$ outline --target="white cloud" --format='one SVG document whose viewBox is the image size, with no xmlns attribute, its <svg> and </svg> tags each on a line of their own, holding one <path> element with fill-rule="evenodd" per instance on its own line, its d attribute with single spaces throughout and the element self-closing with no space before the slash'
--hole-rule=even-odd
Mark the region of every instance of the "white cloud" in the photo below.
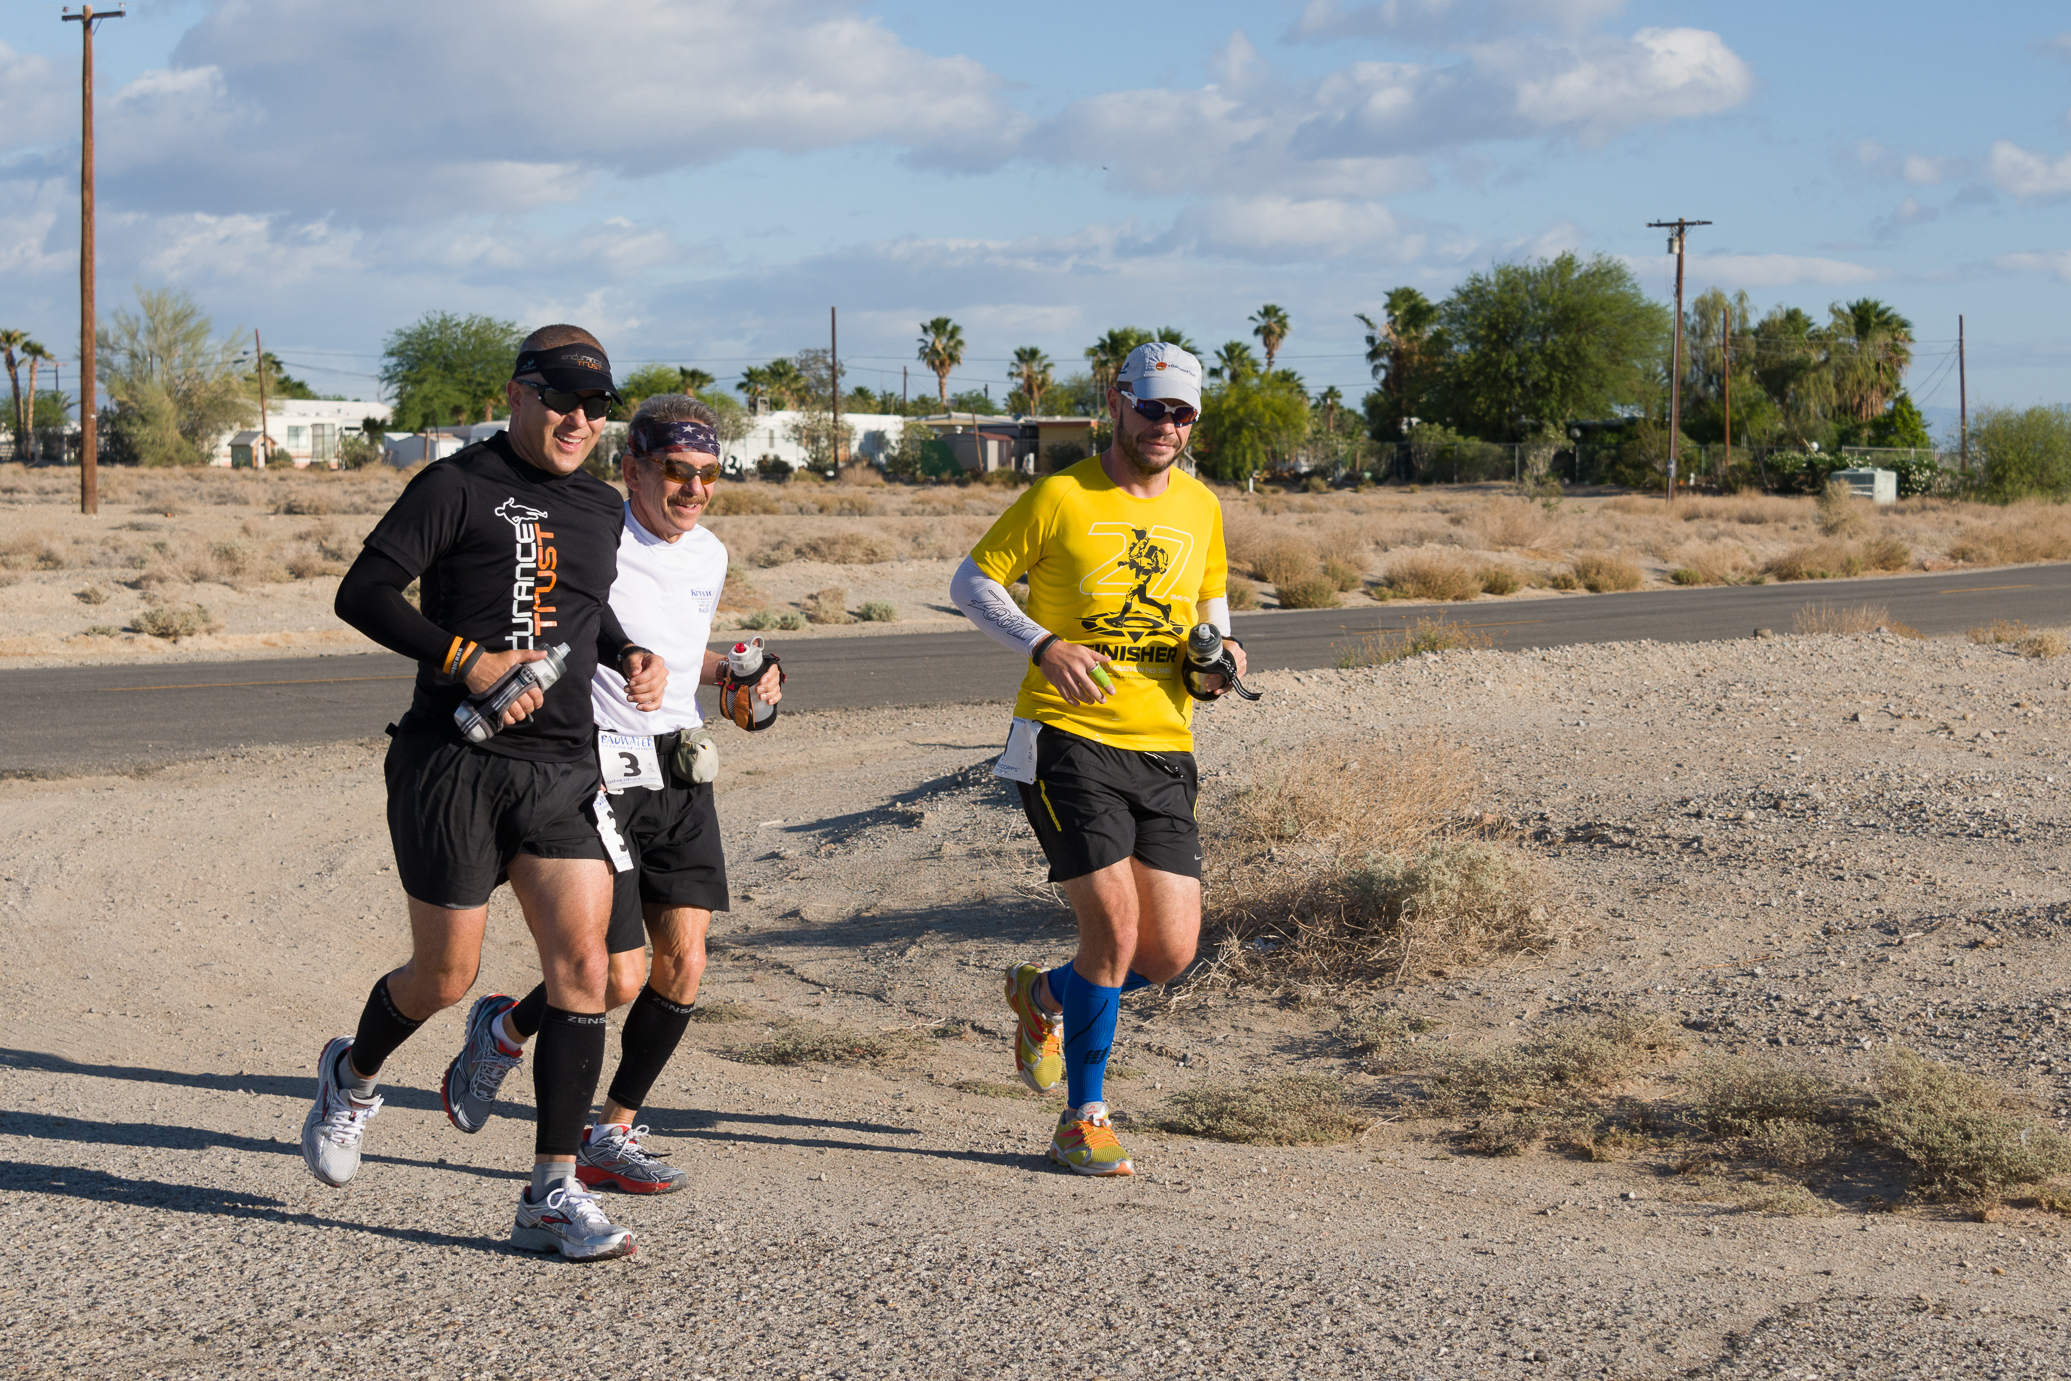
<svg viewBox="0 0 2071 1381">
<path fill-rule="evenodd" d="M 1629 41 L 1601 39 L 1567 48 L 1565 69 L 1546 76 L 1530 75 L 1548 61 L 1549 54 L 1518 43 L 1490 52 L 1490 66 L 1515 75 L 1518 113 L 1528 122 L 1546 131 L 1572 132 L 1586 142 L 1598 143 L 1638 126 L 1719 113 L 1741 103 L 1754 89 L 1753 73 L 1716 33 L 1702 30 L 1641 28 Z"/>
<path fill-rule="evenodd" d="M 2071 154 L 2062 155 L 2052 160 L 2048 156 L 2031 153 L 2006 140 L 1998 140 L 1992 145 L 1986 161 L 1987 175 L 1995 187 L 2021 199 L 2040 198 L 2048 199 L 2071 195 Z"/>
<path fill-rule="evenodd" d="M 1907 184 L 1915 186 L 1928 186 L 1937 185 L 1947 180 L 1951 174 L 1952 160 L 1929 158 L 1913 154 L 1904 159 L 1901 168 L 1901 176 Z"/>
<path fill-rule="evenodd" d="M 1215 198 L 1184 210 L 1174 227 L 1175 238 L 1211 253 L 1251 259 L 1317 261 L 1360 255 L 1364 260 L 1402 263 L 1417 259 L 1427 244 L 1423 235 L 1405 231 L 1395 215 L 1378 203 L 1270 196 L 1254 198 Z"/>
<path fill-rule="evenodd" d="M 1544 25 L 1563 32 L 1579 32 L 1623 10 L 1626 0 L 1379 0 L 1375 3 L 1347 3 L 1343 0 L 1309 0 L 1288 36 L 1299 40 L 1326 41 L 1359 37 L 1388 37 L 1433 40 L 1515 30 L 1521 26 Z"/>
<path fill-rule="evenodd" d="M 2071 282 L 2071 251 L 2011 253 L 1994 256 L 1991 261 L 1993 266 L 2006 271 L 2047 273 L 2065 282 Z"/>
</svg>

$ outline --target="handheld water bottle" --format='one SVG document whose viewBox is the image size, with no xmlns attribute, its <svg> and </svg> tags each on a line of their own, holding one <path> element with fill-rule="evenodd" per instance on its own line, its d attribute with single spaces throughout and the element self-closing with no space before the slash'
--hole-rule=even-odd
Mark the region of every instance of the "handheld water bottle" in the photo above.
<svg viewBox="0 0 2071 1381">
<path fill-rule="evenodd" d="M 762 699 L 755 688 L 769 666 L 779 664 L 776 654 L 767 652 L 763 638 L 756 636 L 744 642 L 738 642 L 728 651 L 720 678 L 719 693 L 721 714 L 742 728 L 751 731 L 759 731 L 770 727 L 777 715 L 777 706 Z M 785 679 L 780 667 L 780 683 Z"/>
<path fill-rule="evenodd" d="M 485 691 L 469 697 L 454 710 L 454 720 L 468 741 L 475 744 L 486 742 L 503 728 L 503 715 L 514 702 L 527 691 L 536 687 L 543 692 L 553 686 L 565 672 L 571 648 L 565 643 L 550 648 L 544 658 L 515 665 Z"/>
<path fill-rule="evenodd" d="M 1212 623 L 1202 622 L 1192 627 L 1188 634 L 1185 661 L 1181 669 L 1183 683 L 1189 695 L 1197 700 L 1210 701 L 1218 698 L 1218 693 L 1204 690 L 1201 683 L 1204 676 L 1214 674 L 1223 676 L 1228 687 L 1246 700 L 1257 701 L 1263 697 L 1244 686 L 1238 676 L 1234 657 L 1224 645 L 1224 638 Z"/>
</svg>

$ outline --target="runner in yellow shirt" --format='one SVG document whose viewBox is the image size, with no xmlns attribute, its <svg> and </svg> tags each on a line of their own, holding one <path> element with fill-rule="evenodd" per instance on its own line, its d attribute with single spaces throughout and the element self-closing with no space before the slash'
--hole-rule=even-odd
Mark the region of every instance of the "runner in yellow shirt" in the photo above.
<svg viewBox="0 0 2071 1381">
<path fill-rule="evenodd" d="M 1130 353 L 1105 401 L 1116 430 L 1109 450 L 1036 483 L 995 523 L 952 579 L 952 599 L 983 631 L 1031 658 L 997 774 L 1015 780 L 1034 831 L 1078 919 L 1079 943 L 1074 960 L 1047 972 L 1026 962 L 1006 972 L 1006 998 L 1018 1018 L 1017 1061 L 1023 1081 L 1041 1091 L 1068 1082 L 1068 1103 L 1049 1148 L 1052 1159 L 1087 1175 L 1131 1175 L 1131 1161 L 1114 1136 L 1103 1096 L 1103 1077 L 1123 992 L 1176 977 L 1194 958 L 1200 927 L 1200 845 L 1193 807 L 1199 789 L 1190 724 L 1194 705 L 1180 677 L 1189 626 L 1210 622 L 1224 634 L 1242 676 L 1245 652 L 1227 637 L 1226 562 L 1219 501 L 1203 484 L 1174 467 L 1185 447 L 1200 404 L 1201 369 L 1195 356 L 1169 343 L 1152 343 Z M 1025 575 L 1030 593 L 1024 614 L 1004 586 Z M 1227 689 L 1218 675 L 1201 683 L 1211 695 Z"/>
</svg>

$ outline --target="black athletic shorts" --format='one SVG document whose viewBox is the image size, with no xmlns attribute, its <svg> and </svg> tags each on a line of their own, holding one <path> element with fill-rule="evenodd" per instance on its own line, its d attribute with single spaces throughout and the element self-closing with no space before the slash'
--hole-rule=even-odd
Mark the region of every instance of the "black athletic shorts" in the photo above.
<svg viewBox="0 0 2071 1381">
<path fill-rule="evenodd" d="M 455 910 L 485 906 L 495 888 L 507 879 L 510 863 L 521 853 L 549 859 L 609 859 L 593 811 L 603 781 L 594 757 L 576 762 L 537 762 L 502 756 L 451 740 L 434 728 L 414 728 L 408 719 L 395 728 L 385 762 L 388 820 L 399 879 L 409 897 Z"/>
<path fill-rule="evenodd" d="M 1049 879 L 1055 883 L 1081 877 L 1133 856 L 1150 869 L 1199 879 L 1202 855 L 1194 810 L 1198 791 L 1198 771 L 1192 753 L 1133 751 L 1106 746 L 1045 724 L 1038 731 L 1035 783 L 1018 785 L 1024 807 L 1050 865 Z"/>
<path fill-rule="evenodd" d="M 695 907 L 717 912 L 729 910 L 729 894 L 712 783 L 680 783 L 663 761 L 666 786 L 659 790 L 635 787 L 607 796 L 620 837 L 636 866 L 615 875 L 612 917 L 607 937 L 607 951 L 613 954 L 642 949 L 646 943 L 643 903 Z"/>
</svg>

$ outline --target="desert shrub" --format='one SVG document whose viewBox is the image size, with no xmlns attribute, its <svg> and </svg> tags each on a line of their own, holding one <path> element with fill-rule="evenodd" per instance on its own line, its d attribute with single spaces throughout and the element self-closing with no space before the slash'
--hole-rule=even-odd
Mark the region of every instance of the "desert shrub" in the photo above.
<svg viewBox="0 0 2071 1381">
<path fill-rule="evenodd" d="M 1895 1050 L 1872 1083 L 1873 1101 L 1862 1115 L 1861 1128 L 1874 1142 L 1905 1160 L 1914 1170 L 1913 1190 L 1933 1199 L 1990 1199 L 2017 1185 L 2033 1183 L 2071 1170 L 2071 1143 L 2039 1116 L 2026 1115 L 2006 1092 L 1985 1080 L 1939 1065 L 1906 1049 Z"/>
<path fill-rule="evenodd" d="M 1383 578 L 1385 584 L 1394 594 L 1406 598 L 1457 601 L 1471 600 L 1482 593 L 1482 582 L 1478 573 L 1456 560 L 1441 557 L 1411 556 L 1401 558 L 1390 564 Z"/>
<path fill-rule="evenodd" d="M 1357 589 L 1362 582 L 1362 574 L 1357 567 L 1336 558 L 1325 559 L 1322 568 L 1322 578 L 1329 582 L 1337 592 L 1347 592 Z"/>
<path fill-rule="evenodd" d="M 758 568 L 771 569 L 788 563 L 797 558 L 798 554 L 788 543 L 779 542 L 755 551 L 749 559 Z"/>
<path fill-rule="evenodd" d="M 1798 609 L 1793 620 L 1793 632 L 1800 634 L 1857 634 L 1870 632 L 1890 624 L 1887 606 L 1867 604 L 1837 606 L 1828 601 L 1822 601 L 1817 605 L 1809 603 Z"/>
<path fill-rule="evenodd" d="M 1571 570 L 1554 573 L 1546 582 L 1550 588 L 1565 591 L 1576 591 L 1584 588 L 1581 580 Z"/>
<path fill-rule="evenodd" d="M 1515 571 L 1506 566 L 1492 564 L 1482 568 L 1477 577 L 1483 593 L 1499 596 L 1514 594 L 1521 588 L 1521 579 Z"/>
<path fill-rule="evenodd" d="M 1317 568 L 1317 556 L 1313 545 L 1300 539 L 1281 538 L 1263 544 L 1250 561 L 1251 573 L 1257 579 L 1279 586 L 1291 581 L 1311 576 Z"/>
<path fill-rule="evenodd" d="M 204 605 L 159 605 L 142 610 L 132 619 L 132 625 L 137 631 L 151 636 L 174 641 L 208 632 L 215 626 L 209 611 Z"/>
<path fill-rule="evenodd" d="M 1334 648 L 1334 666 L 1345 669 L 1380 665 L 1428 652 L 1434 653 L 1460 649 L 1486 649 L 1494 646 L 1494 637 L 1478 629 L 1440 619 L 1425 618 L 1400 631 L 1383 631 Z"/>
<path fill-rule="evenodd" d="M 1643 584 L 1643 575 L 1638 566 L 1626 558 L 1603 553 L 1585 553 L 1575 558 L 1571 563 L 1575 576 L 1583 588 L 1593 593 L 1624 591 L 1638 589 Z"/>
<path fill-rule="evenodd" d="M 1743 1158 L 1784 1169 L 1803 1170 L 1815 1167 L 1833 1158 L 1840 1144 L 1835 1132 L 1824 1126 L 1803 1121 L 1777 1120 L 1757 1124 L 1746 1136 L 1738 1149 Z"/>
<path fill-rule="evenodd" d="M 1527 548 L 1539 546 L 1548 536 L 1553 526 L 1547 512 L 1537 505 L 1512 498 L 1491 499 L 1473 519 L 1472 526 L 1486 546 L 1494 548 Z"/>
<path fill-rule="evenodd" d="M 1280 607 L 1290 609 L 1335 608 L 1341 604 L 1337 586 L 1324 575 L 1311 575 L 1280 581 L 1277 586 Z"/>
<path fill-rule="evenodd" d="M 1862 517 L 1856 501 L 1849 486 L 1843 481 L 1831 480 L 1822 488 L 1816 499 L 1817 526 L 1821 535 L 1829 538 L 1852 536 L 1862 528 Z"/>
<path fill-rule="evenodd" d="M 862 621 L 891 623 L 898 619 L 898 611 L 895 605 L 884 601 L 871 601 L 863 604 L 857 613 Z"/>
<path fill-rule="evenodd" d="M 2019 649 L 2023 656 L 2033 659 L 2053 659 L 2062 655 L 2066 650 L 2066 639 L 2062 634 L 2054 631 L 2043 631 L 2031 635 L 2019 643 Z"/>
<path fill-rule="evenodd" d="M 1686 567 L 1670 569 L 1667 575 L 1671 583 L 1680 586 L 1695 586 L 1707 583 L 1706 578 L 1700 571 Z"/>
<path fill-rule="evenodd" d="M 1693 1120 L 1713 1135 L 1741 1137 L 1753 1136 L 1761 1126 L 1782 1122 L 1821 1123 L 1846 1120 L 1846 1094 L 1839 1084 L 1819 1073 L 1767 1059 L 1748 1056 L 1707 1055 L 1678 1077 Z"/>
<path fill-rule="evenodd" d="M 1872 539 L 1863 545 L 1865 563 L 1872 569 L 1882 571 L 1896 571 L 1905 569 L 1913 562 L 1910 548 L 1900 539 L 1886 536 Z"/>
<path fill-rule="evenodd" d="M 287 573 L 295 579 L 302 580 L 328 576 L 342 576 L 348 568 L 342 563 L 328 559 L 321 552 L 300 552 L 291 556 L 286 564 Z"/>
<path fill-rule="evenodd" d="M 730 1058 L 745 1063 L 787 1066 L 814 1063 L 849 1065 L 881 1065 L 913 1051 L 918 1041 L 907 1034 L 869 1034 L 822 1027 L 807 1028 L 802 1026 L 780 1032 L 768 1041 L 731 1052 Z"/>
<path fill-rule="evenodd" d="M 2027 563 L 2071 558 L 2071 510 L 2059 503 L 2029 501 L 2009 505 L 1991 524 L 1965 529 L 1947 551 L 1951 559 L 1983 565 Z"/>
<path fill-rule="evenodd" d="M 1247 610 L 1258 609 L 1260 602 L 1255 585 L 1249 579 L 1232 573 L 1227 580 L 1226 597 L 1231 610 Z"/>
<path fill-rule="evenodd" d="M 888 543 L 862 534 L 846 531 L 807 539 L 796 546 L 799 558 L 834 564 L 875 564 L 896 560 L 896 553 Z"/>
<path fill-rule="evenodd" d="M 804 629 L 807 625 L 807 620 L 802 613 L 795 611 L 785 611 L 777 615 L 773 626 L 777 629 L 783 631 L 796 631 Z"/>
<path fill-rule="evenodd" d="M 804 614 L 809 623 L 825 625 L 844 625 L 856 621 L 846 610 L 846 589 L 842 587 L 829 587 L 810 594 L 804 602 Z"/>
<path fill-rule="evenodd" d="M 48 570 L 61 569 L 67 564 L 65 553 L 55 540 L 39 534 L 31 534 L 8 539 L 0 545 L 0 566 L 10 570 Z"/>
<path fill-rule="evenodd" d="M 1391 753 L 1376 739 L 1353 737 L 1318 741 L 1274 773 L 1232 795 L 1220 812 L 1238 842 L 1267 847 L 1302 839 L 1355 862 L 1373 851 L 1399 852 L 1417 849 L 1444 827 L 1465 816 L 1472 801 L 1474 774 L 1471 756 L 1462 750 L 1430 743 Z"/>
<path fill-rule="evenodd" d="M 760 1015 L 755 1009 L 744 1004 L 733 1002 L 697 1003 L 691 1007 L 690 1019 L 695 1022 L 709 1024 L 732 1023 L 757 1019 Z"/>
<path fill-rule="evenodd" d="M 91 606 L 96 606 L 106 603 L 110 597 L 110 593 L 105 589 L 97 585 L 89 585 L 75 592 L 75 597 L 82 602 Z"/>
<path fill-rule="evenodd" d="M 811 501 L 815 510 L 822 515 L 862 517 L 874 516 L 878 510 L 874 499 L 868 495 L 848 493 L 838 493 L 833 495 L 814 497 Z"/>
<path fill-rule="evenodd" d="M 2031 635 L 2024 622 L 2016 620 L 1996 619 L 1988 623 L 1972 627 L 1965 633 L 1969 642 L 1980 645 L 1994 645 L 2020 642 Z"/>
<path fill-rule="evenodd" d="M 1827 542 L 1796 547 L 1767 561 L 1762 568 L 1765 575 L 1782 581 L 1843 578 L 1861 575 L 1869 565 L 1855 544 Z"/>
<path fill-rule="evenodd" d="M 1245 1144 L 1284 1145 L 1325 1144 L 1346 1141 L 1362 1132 L 1370 1124 L 1348 1104 L 1341 1084 L 1326 1076 L 1293 1074 L 1237 1085 L 1194 1088 L 1175 1094 L 1159 1121 L 1164 1130 L 1178 1134 Z"/>
<path fill-rule="evenodd" d="M 729 568 L 716 609 L 720 612 L 736 612 L 763 608 L 767 603 L 767 599 L 751 580 Z"/>
<path fill-rule="evenodd" d="M 1365 1058 L 1396 1055 L 1413 1036 L 1434 1029 L 1440 1023 L 1390 1006 L 1379 1006 L 1348 1014 L 1341 1020 L 1334 1033 L 1352 1055 Z"/>
<path fill-rule="evenodd" d="M 756 489 L 733 485 L 719 488 L 705 511 L 711 516 L 776 515 L 782 510 L 775 497 Z"/>
<path fill-rule="evenodd" d="M 1549 1110 L 1574 1110 L 1682 1052 L 1688 1045 L 1674 1027 L 1656 1013 L 1628 1011 L 1576 1023 L 1522 1043 L 1444 1056 L 1421 1081 L 1429 1110 L 1441 1116 L 1481 1117 L 1524 1114 Z"/>
</svg>

